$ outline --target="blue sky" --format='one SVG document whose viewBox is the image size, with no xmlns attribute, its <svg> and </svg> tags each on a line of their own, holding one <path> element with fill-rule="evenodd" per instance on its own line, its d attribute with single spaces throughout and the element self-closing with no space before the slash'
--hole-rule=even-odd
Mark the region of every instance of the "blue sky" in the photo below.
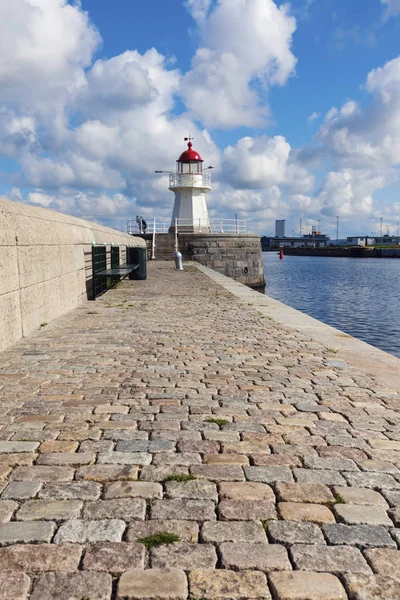
<svg viewBox="0 0 400 600">
<path fill-rule="evenodd" d="M 400 143 L 400 0 L 294 0 L 290 3 L 267 0 L 154 0 L 144 3 L 131 0 L 83 0 L 79 3 L 65 0 L 16 0 L 0 7 L 0 50 L 3 60 L 0 69 L 0 192 L 12 199 L 59 210 L 124 229 L 126 220 L 138 214 L 168 220 L 172 214 L 173 196 L 164 177 L 154 176 L 154 169 L 173 169 L 179 153 L 184 149 L 183 136 L 190 134 L 207 164 L 213 164 L 213 190 L 207 199 L 212 218 L 233 217 L 235 213 L 248 220 L 250 229 L 266 235 L 273 232 L 275 219 L 286 219 L 288 233 L 298 229 L 301 218 L 304 232 L 320 222 L 322 231 L 336 237 L 336 216 L 340 217 L 340 235 L 365 234 L 380 230 L 380 217 L 393 234 L 400 220 L 399 177 Z"/>
</svg>

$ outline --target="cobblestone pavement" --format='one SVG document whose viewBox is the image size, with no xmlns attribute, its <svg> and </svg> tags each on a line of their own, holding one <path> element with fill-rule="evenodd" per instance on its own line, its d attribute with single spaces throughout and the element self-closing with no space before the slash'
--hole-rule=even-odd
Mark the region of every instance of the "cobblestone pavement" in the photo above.
<svg viewBox="0 0 400 600">
<path fill-rule="evenodd" d="M 0 355 L 0 547 L 0 600 L 108 600 L 112 599 L 214 600 L 243 599 L 308 600 L 400 600 L 400 406 L 398 394 L 385 389 L 298 332 L 278 326 L 218 286 L 192 266 L 179 273 L 166 263 L 151 263 L 148 281 L 125 282 L 93 303 L 89 303 L 53 323 Z"/>
</svg>

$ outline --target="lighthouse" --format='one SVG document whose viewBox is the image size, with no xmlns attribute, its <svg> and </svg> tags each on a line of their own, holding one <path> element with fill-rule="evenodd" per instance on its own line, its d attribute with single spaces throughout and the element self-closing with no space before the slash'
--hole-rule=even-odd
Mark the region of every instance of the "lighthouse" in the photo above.
<svg viewBox="0 0 400 600">
<path fill-rule="evenodd" d="M 211 189 L 211 177 L 208 171 L 211 167 L 203 168 L 203 161 L 199 153 L 194 150 L 191 140 L 193 138 L 185 138 L 188 142 L 188 148 L 182 153 L 177 161 L 176 173 L 170 173 L 169 190 L 173 191 L 175 195 L 174 205 L 171 224 L 171 230 L 175 229 L 176 218 L 178 221 L 178 230 L 190 233 L 207 233 L 211 231 L 206 201 L 206 195 Z"/>
</svg>

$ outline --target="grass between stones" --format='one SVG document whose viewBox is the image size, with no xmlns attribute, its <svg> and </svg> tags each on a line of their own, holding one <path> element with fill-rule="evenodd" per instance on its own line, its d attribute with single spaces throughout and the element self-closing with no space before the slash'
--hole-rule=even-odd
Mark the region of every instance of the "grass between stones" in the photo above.
<svg viewBox="0 0 400 600">
<path fill-rule="evenodd" d="M 220 427 L 221 427 L 226 424 L 230 422 L 229 421 L 225 419 L 212 418 L 208 418 L 207 420 L 206 418 L 206 422 L 218 424 L 217 425 Z"/>
<path fill-rule="evenodd" d="M 136 542 L 145 545 L 147 549 L 149 549 L 163 545 L 165 545 L 180 541 L 180 537 L 175 534 L 167 532 L 160 532 L 144 538 L 137 538 Z"/>
<path fill-rule="evenodd" d="M 183 482 L 187 481 L 191 481 L 196 479 L 197 478 L 189 474 L 171 474 L 164 479 L 164 482 L 173 481 Z"/>
</svg>

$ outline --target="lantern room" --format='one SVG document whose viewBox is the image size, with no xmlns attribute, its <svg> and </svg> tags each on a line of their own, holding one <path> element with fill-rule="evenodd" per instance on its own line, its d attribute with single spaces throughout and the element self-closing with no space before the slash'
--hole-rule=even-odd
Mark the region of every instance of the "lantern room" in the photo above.
<svg viewBox="0 0 400 600">
<path fill-rule="evenodd" d="M 196 151 L 192 149 L 192 143 L 190 140 L 188 143 L 188 149 L 183 152 L 180 156 L 177 162 L 177 174 L 201 174 L 203 170 L 202 165 L 203 161 L 200 156 Z"/>
</svg>

